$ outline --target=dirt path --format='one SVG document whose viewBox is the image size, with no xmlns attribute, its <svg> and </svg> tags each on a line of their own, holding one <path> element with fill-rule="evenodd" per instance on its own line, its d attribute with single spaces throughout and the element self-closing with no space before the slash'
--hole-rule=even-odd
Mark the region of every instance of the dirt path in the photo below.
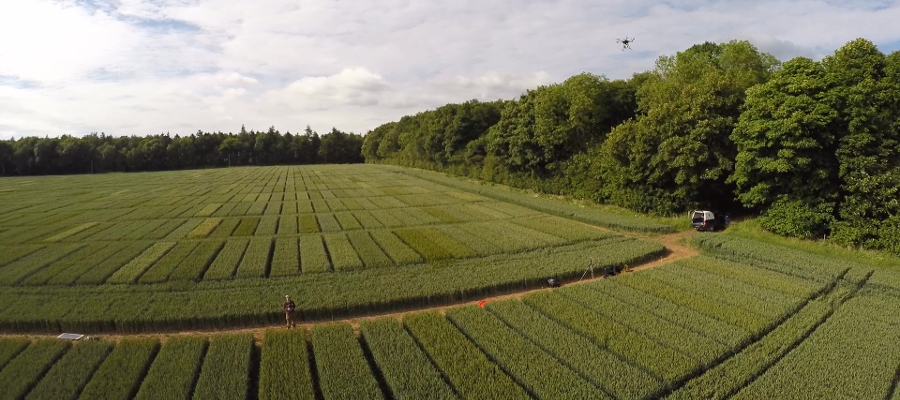
<svg viewBox="0 0 900 400">
<path fill-rule="evenodd" d="M 610 231 L 620 235 L 642 239 L 659 243 L 666 247 L 668 254 L 661 258 L 631 267 L 631 273 L 649 269 L 700 255 L 698 251 L 687 244 L 696 233 L 695 231 L 688 231 L 656 236 L 650 236 L 612 231 L 591 225 L 599 230 Z M 549 287 L 493 296 L 485 297 L 479 300 L 453 303 L 437 307 L 406 309 L 393 312 L 375 314 L 358 317 L 311 321 L 297 324 L 297 329 L 306 329 L 316 325 L 338 322 L 350 323 L 357 331 L 361 322 L 366 320 L 389 317 L 400 319 L 404 316 L 411 313 L 430 311 L 445 313 L 447 309 L 477 304 L 482 301 L 487 303 L 511 299 L 518 299 L 529 294 L 550 290 Z M 279 324 L 265 326 L 242 328 L 230 328 L 173 332 L 130 334 L 107 334 L 91 335 L 95 337 L 117 341 L 125 337 L 133 338 L 146 337 L 158 337 L 164 340 L 169 337 L 183 335 L 211 335 L 225 333 L 251 333 L 257 341 L 261 341 L 265 330 L 284 326 Z M 14 337 L 41 338 L 54 337 L 58 334 L 0 334 L 0 338 L 5 337 Z M 565 286 L 577 285 L 605 278 L 598 274 L 592 279 L 589 275 L 583 280 L 565 283 Z"/>
</svg>

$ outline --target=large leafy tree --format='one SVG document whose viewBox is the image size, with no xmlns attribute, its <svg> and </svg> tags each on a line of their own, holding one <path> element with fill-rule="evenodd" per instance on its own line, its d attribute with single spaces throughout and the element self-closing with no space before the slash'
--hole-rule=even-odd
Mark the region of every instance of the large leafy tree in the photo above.
<svg viewBox="0 0 900 400">
<path fill-rule="evenodd" d="M 612 127 L 633 116 L 633 90 L 629 92 L 632 87 L 623 81 L 610 82 L 604 76 L 583 73 L 572 77 L 560 84 L 542 86 L 521 96 L 518 101 L 508 103 L 503 110 L 499 121 L 492 129 L 486 141 L 489 151 L 501 159 L 510 170 L 544 176 L 557 172 L 573 155 L 586 150 L 595 144 L 602 142 Z"/>
<path fill-rule="evenodd" d="M 858 39 L 850 42 L 822 61 L 827 71 L 827 78 L 832 88 L 826 101 L 838 111 L 840 128 L 844 133 L 840 138 L 836 155 L 838 160 L 841 183 L 840 220 L 833 225 L 833 236 L 842 242 L 879 247 L 881 222 L 897 215 L 900 210 L 900 145 L 900 132 L 898 128 L 897 100 L 898 82 L 896 74 L 895 57 L 889 60 L 873 43 L 863 39 Z"/>
<path fill-rule="evenodd" d="M 622 205 L 647 211 L 673 212 L 697 205 L 729 206 L 733 199 L 733 188 L 724 182 L 734 169 L 734 161 L 737 151 L 729 137 L 737 122 L 747 89 L 768 79 L 778 63 L 773 56 L 760 52 L 747 41 L 734 41 L 723 44 L 708 43 L 694 46 L 674 56 L 661 58 L 638 92 L 639 115 L 636 120 L 627 122 L 613 131 L 604 145 L 604 196 Z"/>
<path fill-rule="evenodd" d="M 731 137 L 738 150 L 734 171 L 728 181 L 735 184 L 738 198 L 745 206 L 767 210 L 767 214 L 761 221 L 765 227 L 780 234 L 804 237 L 814 236 L 826 231 L 832 218 L 838 193 L 836 185 L 838 168 L 835 151 L 838 134 L 836 123 L 838 112 L 824 101 L 830 90 L 825 69 L 818 63 L 806 58 L 796 58 L 784 64 L 768 82 L 749 89 L 743 111 Z"/>
</svg>

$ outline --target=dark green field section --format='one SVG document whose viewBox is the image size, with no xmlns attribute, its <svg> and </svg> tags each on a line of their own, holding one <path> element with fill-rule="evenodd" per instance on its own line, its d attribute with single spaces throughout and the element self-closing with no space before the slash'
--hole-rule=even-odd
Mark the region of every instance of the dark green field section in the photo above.
<svg viewBox="0 0 900 400">
<path fill-rule="evenodd" d="M 4 382 L 2 398 L 130 399 L 134 398 L 225 399 L 501 399 L 796 399 L 800 398 L 895 399 L 900 361 L 900 296 L 893 285 L 896 272 L 870 269 L 858 264 L 833 262 L 827 258 L 732 237 L 704 235 L 695 240 L 706 254 L 654 269 L 526 295 L 521 298 L 447 309 L 443 312 L 423 312 L 364 320 L 355 326 L 347 323 L 320 324 L 308 329 L 270 328 L 257 338 L 245 333 L 174 335 L 160 339 L 101 340 L 70 343 L 49 339 L 0 338 L 0 382 Z"/>
<path fill-rule="evenodd" d="M 483 196 L 463 181 L 435 182 L 436 176 L 418 177 L 419 172 L 375 165 L 318 166 L 242 168 L 136 174 L 85 175 L 68 177 L 3 178 L 14 189 L 0 195 L 0 331 L 26 331 L 131 332 L 262 325 L 280 321 L 279 302 L 288 293 L 298 301 L 300 320 L 317 320 L 465 301 L 480 296 L 539 287 L 551 276 L 574 280 L 593 257 L 599 267 L 631 265 L 663 256 L 666 250 L 658 244 L 623 237 L 589 224 L 574 215 L 586 212 L 615 219 L 615 215 L 552 199 L 533 204 L 527 195 Z M 653 231 L 653 222 L 633 218 L 629 225 Z M 32 312 L 38 303 L 42 312 Z"/>
</svg>

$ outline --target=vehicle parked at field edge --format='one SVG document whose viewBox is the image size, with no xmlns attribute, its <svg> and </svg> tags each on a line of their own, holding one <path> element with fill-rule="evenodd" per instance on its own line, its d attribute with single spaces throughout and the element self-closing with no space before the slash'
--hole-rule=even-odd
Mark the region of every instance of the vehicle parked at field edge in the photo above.
<svg viewBox="0 0 900 400">
<path fill-rule="evenodd" d="M 730 223 L 730 216 L 727 214 L 719 214 L 719 218 L 715 215 L 718 214 L 711 211 L 701 210 L 695 210 L 692 214 L 692 227 L 699 231 L 715 231 L 725 229 Z"/>
</svg>

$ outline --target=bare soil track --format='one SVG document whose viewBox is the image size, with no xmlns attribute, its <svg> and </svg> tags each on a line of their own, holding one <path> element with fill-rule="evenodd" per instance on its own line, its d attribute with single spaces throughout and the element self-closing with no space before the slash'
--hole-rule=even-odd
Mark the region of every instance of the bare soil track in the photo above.
<svg viewBox="0 0 900 400">
<path fill-rule="evenodd" d="M 700 255 L 698 251 L 687 244 L 697 232 L 692 230 L 670 234 L 651 236 L 614 231 L 616 234 L 661 243 L 668 251 L 666 256 L 642 264 L 629 266 L 631 273 L 673 263 L 677 261 L 694 257 Z M 339 322 L 350 323 L 357 331 L 362 321 L 372 319 L 390 317 L 400 319 L 407 314 L 428 311 L 438 312 L 443 314 L 447 309 L 478 304 L 483 301 L 487 303 L 511 299 L 518 299 L 525 295 L 552 289 L 540 288 L 493 296 L 483 298 L 479 300 L 453 303 L 438 307 L 406 309 L 394 312 L 375 314 L 358 317 L 329 320 L 320 320 L 298 323 L 295 329 L 304 329 L 317 325 Z M 265 330 L 280 327 L 284 325 L 271 325 L 243 328 L 229 328 L 210 330 L 199 330 L 175 332 L 130 334 L 110 334 L 94 335 L 103 339 L 117 341 L 125 337 L 158 337 L 165 341 L 166 337 L 181 335 L 211 335 L 225 333 L 252 333 L 257 341 L 261 341 Z M 40 338 L 55 337 L 57 334 L 0 334 L 0 337 L 17 337 Z M 594 279 L 587 275 L 584 279 L 568 282 L 564 282 L 564 286 L 581 284 L 600 279 L 604 279 L 601 274 L 596 274 Z M 611 230 L 590 225 L 599 230 L 609 231 Z"/>
</svg>

